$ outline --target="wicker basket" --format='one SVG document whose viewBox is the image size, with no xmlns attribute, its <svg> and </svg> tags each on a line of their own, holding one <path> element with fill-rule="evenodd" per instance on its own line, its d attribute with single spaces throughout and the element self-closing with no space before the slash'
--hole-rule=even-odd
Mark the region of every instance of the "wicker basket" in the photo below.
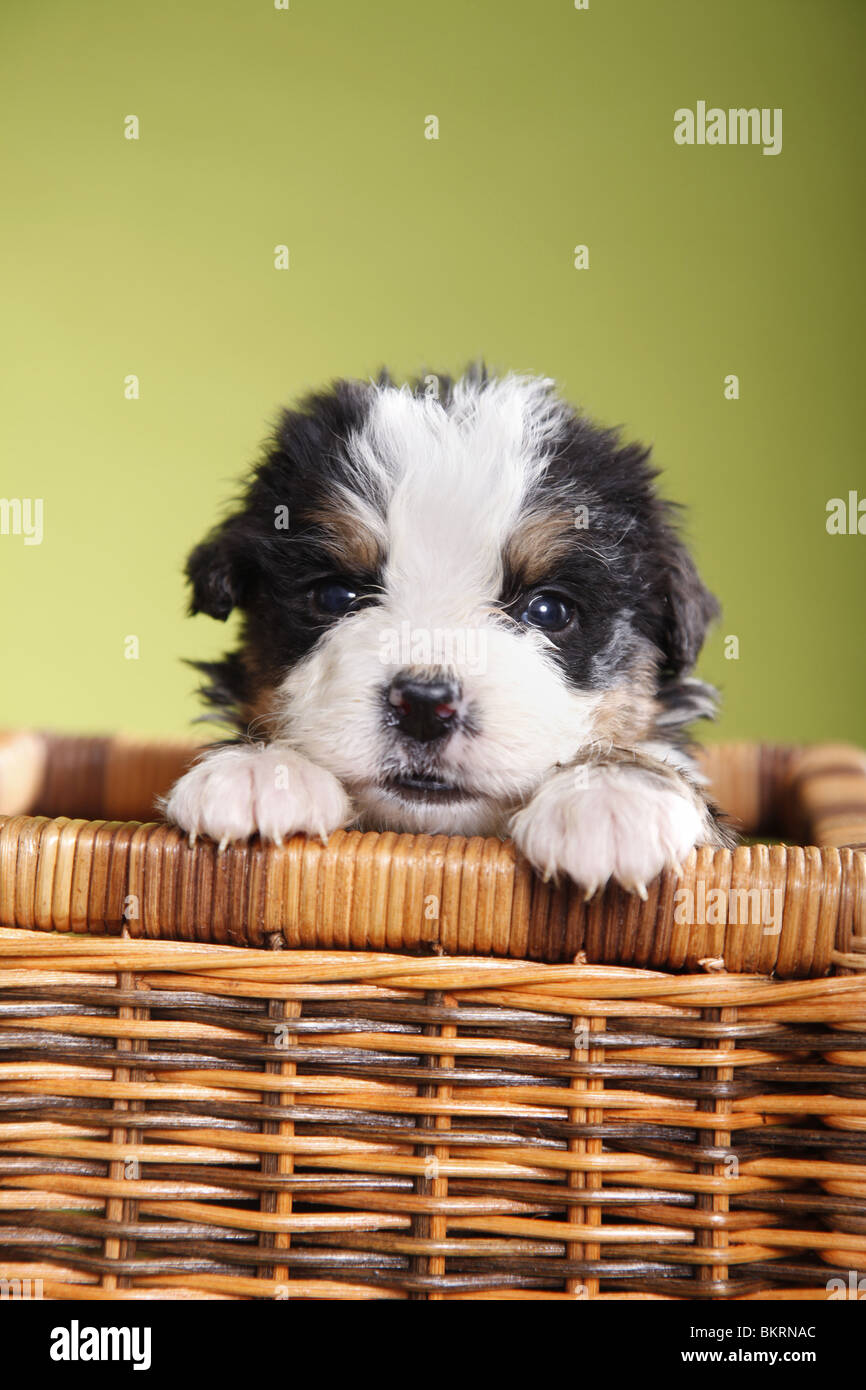
<svg viewBox="0 0 866 1390">
<path fill-rule="evenodd" d="M 544 885 L 499 841 L 339 832 L 325 846 L 297 838 L 282 849 L 189 847 L 174 829 L 139 822 L 192 757 L 191 746 L 13 734 L 0 748 L 0 1006 L 0 1279 L 28 1281 L 47 1298 L 785 1299 L 842 1297 L 866 1266 L 866 757 L 851 748 L 718 747 L 705 756 L 716 796 L 752 836 L 779 834 L 791 843 L 692 853 L 681 877 L 662 875 L 643 902 L 612 887 L 588 904 L 574 887 Z"/>
</svg>

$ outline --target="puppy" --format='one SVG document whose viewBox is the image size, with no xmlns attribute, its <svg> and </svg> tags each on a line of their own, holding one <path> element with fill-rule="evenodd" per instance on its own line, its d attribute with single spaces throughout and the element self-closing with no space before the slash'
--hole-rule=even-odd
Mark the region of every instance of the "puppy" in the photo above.
<svg viewBox="0 0 866 1390">
<path fill-rule="evenodd" d="M 730 842 L 702 788 L 683 733 L 690 721 L 714 713 L 714 691 L 689 676 L 716 608 L 677 533 L 671 506 L 656 497 L 648 450 L 594 425 L 558 397 L 550 380 L 514 375 L 494 378 L 478 367 L 456 380 L 436 376 L 399 388 L 384 374 L 375 382 L 341 381 L 285 413 L 238 506 L 190 555 L 191 610 L 224 621 L 235 608 L 243 615 L 239 648 L 215 664 L 199 664 L 208 679 L 202 693 L 240 737 L 205 753 L 175 786 L 163 805 L 168 817 L 192 836 L 208 835 L 223 845 L 258 834 L 274 843 L 296 833 L 326 837 L 339 826 L 511 837 L 544 877 L 567 875 L 591 894 L 611 879 L 644 896 L 646 883 L 698 845 Z"/>
</svg>

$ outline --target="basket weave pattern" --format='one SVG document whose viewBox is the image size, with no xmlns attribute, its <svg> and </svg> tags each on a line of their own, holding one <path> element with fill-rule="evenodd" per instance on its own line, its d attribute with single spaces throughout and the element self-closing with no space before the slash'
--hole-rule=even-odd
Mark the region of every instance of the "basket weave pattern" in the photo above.
<svg viewBox="0 0 866 1390">
<path fill-rule="evenodd" d="M 866 978 L 866 773 L 854 750 L 718 749 L 707 760 L 716 794 L 750 830 L 808 837 L 812 845 L 758 845 L 691 856 L 682 880 L 664 875 L 644 904 L 612 889 L 587 906 L 576 891 L 542 885 L 498 842 L 342 834 L 323 847 L 298 840 L 281 849 L 189 850 L 174 831 L 132 823 L 189 759 L 189 751 L 97 740 L 47 740 L 30 804 L 0 824 L 0 1279 L 37 1281 L 45 1298 L 822 1299 L 866 1270 Z M 673 892 L 700 883 L 783 889 L 782 930 L 769 940 L 761 925 L 681 926 L 674 921 Z"/>
</svg>

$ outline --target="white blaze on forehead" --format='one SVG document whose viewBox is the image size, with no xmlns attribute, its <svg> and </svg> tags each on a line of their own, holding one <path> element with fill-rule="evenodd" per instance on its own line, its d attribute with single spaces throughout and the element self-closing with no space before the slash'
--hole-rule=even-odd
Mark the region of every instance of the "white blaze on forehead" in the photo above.
<svg viewBox="0 0 866 1390">
<path fill-rule="evenodd" d="M 386 560 L 384 583 L 388 607 L 405 612 L 415 624 L 427 621 L 466 622 L 498 597 L 503 549 L 537 480 L 543 474 L 560 424 L 562 408 L 550 392 L 550 381 L 511 376 L 484 384 L 458 381 L 447 407 L 432 397 L 416 397 L 407 389 L 378 388 L 363 429 L 348 442 L 360 490 L 384 512 Z"/>
</svg>

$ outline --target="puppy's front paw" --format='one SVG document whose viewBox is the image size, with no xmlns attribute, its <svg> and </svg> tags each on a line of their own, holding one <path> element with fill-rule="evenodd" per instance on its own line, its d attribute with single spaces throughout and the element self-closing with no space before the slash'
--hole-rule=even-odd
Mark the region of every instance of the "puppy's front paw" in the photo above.
<svg viewBox="0 0 866 1390">
<path fill-rule="evenodd" d="M 199 835 L 211 836 L 223 847 L 231 841 L 244 840 L 256 833 L 278 844 L 287 836 L 301 832 L 324 839 L 352 817 L 351 803 L 340 782 L 330 773 L 294 751 L 284 747 L 243 745 L 209 752 L 178 781 L 162 805 L 167 818 L 189 833 L 193 840 Z"/>
<path fill-rule="evenodd" d="M 707 838 L 707 809 L 687 783 L 660 777 L 637 768 L 597 766 L 565 769 L 552 775 L 513 819 L 511 831 L 517 846 L 546 879 L 564 874 L 585 887 L 588 898 L 612 877 L 624 887 L 646 897 L 645 885 L 667 867 L 677 866 L 693 847 Z"/>
</svg>

